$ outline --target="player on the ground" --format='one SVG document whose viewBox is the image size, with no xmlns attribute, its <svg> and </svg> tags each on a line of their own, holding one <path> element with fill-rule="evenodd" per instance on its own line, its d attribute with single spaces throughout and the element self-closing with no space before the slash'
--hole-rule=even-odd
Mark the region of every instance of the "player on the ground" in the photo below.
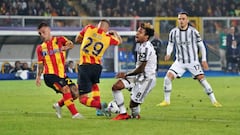
<svg viewBox="0 0 240 135">
<path fill-rule="evenodd" d="M 217 101 L 215 97 L 212 89 L 210 85 L 207 81 L 204 75 L 202 68 L 206 70 L 208 67 L 206 55 L 206 50 L 202 40 L 199 33 L 194 27 L 190 26 L 189 27 L 188 13 L 186 12 L 180 12 L 178 15 L 178 22 L 179 26 L 171 30 L 169 36 L 169 40 L 167 48 L 167 52 L 165 57 L 165 61 L 169 60 L 175 44 L 175 51 L 176 59 L 173 64 L 172 64 L 165 77 L 164 78 L 164 101 L 157 105 L 160 106 L 166 106 L 170 105 L 170 96 L 172 89 L 172 82 L 175 78 L 179 78 L 187 71 L 189 71 L 193 76 L 195 80 L 196 78 L 204 89 L 206 93 L 209 97 L 212 103 L 215 107 L 221 107 L 222 105 L 218 102 Z M 201 64 L 200 64 L 198 56 L 198 48 L 199 48 L 202 55 Z"/>
<path fill-rule="evenodd" d="M 42 44 L 38 45 L 36 49 L 36 51 L 38 59 L 38 65 L 36 77 L 36 85 L 39 86 L 41 85 L 41 75 L 43 74 L 45 84 L 49 87 L 53 89 L 58 93 L 62 93 L 63 97 L 63 98 L 53 105 L 53 107 L 56 111 L 57 117 L 61 119 L 61 106 L 66 105 L 72 115 L 72 118 L 82 118 L 81 114 L 77 111 L 73 102 L 73 98 L 71 93 L 71 89 L 76 92 L 77 91 L 77 87 L 71 80 L 71 79 L 66 76 L 65 69 L 66 50 L 71 49 L 74 47 L 73 43 L 65 37 L 61 36 L 57 37 L 52 36 L 50 28 L 48 24 L 43 22 L 39 24 L 38 29 L 38 33 L 43 41 Z M 78 95 L 76 93 L 76 99 Z"/>
<path fill-rule="evenodd" d="M 97 26 L 97 27 L 92 25 L 88 25 L 83 28 L 76 37 L 75 42 L 79 43 L 81 44 L 80 51 L 80 56 L 78 70 L 78 87 L 80 96 L 79 97 L 80 102 L 85 105 L 90 107 L 94 107 L 97 108 L 97 115 L 109 115 L 106 111 L 107 104 L 104 102 L 101 103 L 100 97 L 100 93 L 98 85 L 100 77 L 102 71 L 101 60 L 107 48 L 111 45 L 117 45 L 121 44 L 122 40 L 120 36 L 118 35 L 116 31 L 109 31 L 110 23 L 109 21 L 104 19 L 105 20 L 100 20 Z M 91 93 L 91 96 L 89 97 L 88 93 Z"/>
<path fill-rule="evenodd" d="M 154 48 L 152 44 L 149 40 L 154 34 L 153 26 L 149 23 L 142 23 L 140 27 L 138 28 L 135 39 L 138 44 L 139 42 L 139 47 L 137 50 L 137 58 L 136 67 L 133 71 L 126 73 L 121 73 L 123 72 L 118 73 L 116 77 L 119 78 L 117 82 L 112 86 L 112 91 L 114 98 L 114 99 L 119 107 L 120 111 L 120 114 L 116 116 L 113 120 L 125 120 L 129 118 L 135 118 L 139 119 L 140 117 L 140 106 L 144 101 L 145 98 L 153 88 L 155 86 L 156 82 L 156 77 L 157 57 Z M 130 105 L 131 113 L 129 116 L 126 109 L 124 105 L 124 97 L 121 90 L 125 88 L 131 90 L 131 97 Z"/>
</svg>

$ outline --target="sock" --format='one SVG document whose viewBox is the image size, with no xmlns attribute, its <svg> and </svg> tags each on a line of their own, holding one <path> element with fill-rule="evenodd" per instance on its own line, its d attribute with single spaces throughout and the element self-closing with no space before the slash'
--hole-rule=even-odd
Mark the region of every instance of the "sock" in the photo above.
<svg viewBox="0 0 240 135">
<path fill-rule="evenodd" d="M 212 103 L 216 102 L 216 98 L 215 97 L 212 89 L 210 85 L 204 77 L 203 79 L 199 81 L 200 83 L 203 87 L 206 93 L 209 97 Z"/>
<path fill-rule="evenodd" d="M 170 79 L 166 76 L 164 78 L 164 100 L 169 103 L 170 103 L 170 99 L 172 87 L 172 83 Z"/>
<path fill-rule="evenodd" d="M 90 107 L 94 107 L 98 109 L 101 109 L 101 104 L 99 100 L 95 100 L 94 98 L 86 96 L 82 96 L 80 99 L 80 103 L 81 103 L 86 106 Z"/>
<path fill-rule="evenodd" d="M 92 87 L 92 93 L 91 91 L 92 97 L 93 99 L 100 102 L 100 92 L 99 88 L 97 84 L 93 84 Z"/>
<path fill-rule="evenodd" d="M 75 107 L 74 102 L 73 104 L 71 93 L 70 92 L 68 93 L 63 94 L 64 103 L 67 107 L 73 116 L 74 115 L 78 113 L 78 112 L 76 108 Z"/>
<path fill-rule="evenodd" d="M 61 107 L 64 106 L 64 99 L 63 98 L 58 101 L 58 105 Z"/>
<path fill-rule="evenodd" d="M 131 113 L 132 111 L 131 115 L 134 117 L 138 116 L 140 113 L 140 105 L 137 106 L 132 108 L 131 109 Z"/>
<path fill-rule="evenodd" d="M 126 109 L 124 105 L 124 98 L 122 92 L 119 90 L 114 90 L 116 91 L 112 91 L 114 98 L 120 110 L 120 114 L 126 113 Z"/>
</svg>

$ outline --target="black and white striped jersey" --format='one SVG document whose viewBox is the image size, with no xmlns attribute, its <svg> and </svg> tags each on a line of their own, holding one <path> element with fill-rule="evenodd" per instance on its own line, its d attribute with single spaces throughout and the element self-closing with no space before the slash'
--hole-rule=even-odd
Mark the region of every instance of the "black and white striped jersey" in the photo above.
<svg viewBox="0 0 240 135">
<path fill-rule="evenodd" d="M 175 46 L 176 60 L 183 63 L 189 63 L 200 60 L 198 58 L 198 50 L 199 48 L 202 55 L 202 61 L 206 61 L 206 48 L 205 48 L 202 40 L 199 33 L 194 27 L 191 26 L 187 26 L 189 27 L 185 30 L 182 30 L 178 27 L 173 28 L 170 32 L 169 37 L 168 45 L 167 50 L 167 55 L 171 55 L 171 54 L 173 50 L 173 46 Z"/>
</svg>

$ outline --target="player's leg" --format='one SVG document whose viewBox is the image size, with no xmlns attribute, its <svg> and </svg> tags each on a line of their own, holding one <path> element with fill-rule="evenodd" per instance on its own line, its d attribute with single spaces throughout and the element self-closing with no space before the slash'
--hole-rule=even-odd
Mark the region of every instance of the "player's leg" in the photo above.
<svg viewBox="0 0 240 135">
<path fill-rule="evenodd" d="M 112 119 L 115 120 L 121 120 L 128 119 L 129 117 L 127 113 L 126 108 L 124 104 L 124 98 L 123 94 L 121 90 L 125 88 L 125 84 L 127 85 L 130 83 L 126 80 L 124 79 L 120 79 L 114 84 L 113 84 L 112 88 L 112 92 L 114 99 L 116 102 L 119 108 L 120 112 L 121 113 L 114 118 Z"/>
<path fill-rule="evenodd" d="M 69 84 L 67 85 L 71 88 L 70 89 L 72 96 L 73 100 L 77 99 L 79 95 L 78 89 L 76 85 L 70 78 L 66 77 L 65 80 L 66 84 Z M 61 118 L 61 107 L 65 106 L 64 105 L 64 100 L 63 98 L 61 99 L 56 103 L 53 104 L 53 108 L 56 110 L 56 114 L 58 118 Z"/>
<path fill-rule="evenodd" d="M 160 103 L 156 105 L 159 106 L 164 106 L 162 107 L 170 105 L 170 99 L 172 88 L 172 82 L 176 77 L 177 76 L 176 73 L 171 70 L 169 70 L 164 78 L 163 88 L 164 92 L 164 100 Z"/>
<path fill-rule="evenodd" d="M 124 104 L 124 98 L 123 94 L 121 90 L 125 88 L 130 90 L 131 89 L 132 89 L 135 84 L 134 81 L 135 81 L 135 77 L 129 77 L 125 79 L 120 78 L 112 87 L 112 91 L 114 99 L 116 102 L 119 108 L 120 112 L 120 114 L 116 116 L 116 117 L 112 119 L 115 120 L 125 120 L 129 118 L 129 115 L 127 113 L 126 108 Z"/>
<path fill-rule="evenodd" d="M 61 106 L 63 106 L 63 102 L 66 105 L 73 116 L 78 116 L 80 115 L 74 105 L 70 89 L 66 83 L 65 84 L 64 78 L 61 78 L 55 75 L 51 75 L 45 74 L 44 77 L 45 84 L 49 87 L 53 89 L 58 93 L 62 93 L 63 97 L 58 103 L 53 105 L 53 106 L 56 111 L 57 117 L 60 118 L 61 118 Z"/>
<path fill-rule="evenodd" d="M 141 105 L 144 101 L 144 100 L 154 87 L 155 87 L 156 83 L 156 78 L 152 78 L 150 79 L 146 79 L 143 81 L 137 81 L 135 86 L 132 88 L 131 95 L 130 107 L 131 111 L 131 118 L 135 118 L 139 119 L 140 117 L 140 103 Z"/>
<path fill-rule="evenodd" d="M 211 86 L 210 85 L 203 74 L 199 74 L 201 75 L 197 75 L 196 78 L 197 78 L 199 82 L 202 86 L 204 89 L 206 93 L 209 97 L 212 103 L 215 107 L 221 107 L 222 106 L 216 99 Z"/>
<path fill-rule="evenodd" d="M 184 66 L 186 66 L 182 63 L 177 62 L 179 61 L 175 61 L 169 69 L 165 77 L 164 78 L 163 88 L 164 92 L 164 100 L 160 103 L 156 105 L 158 106 L 162 106 L 162 107 L 170 105 L 170 99 L 172 88 L 172 81 L 176 78 L 178 77 L 179 79 L 186 71 L 186 70 Z"/>
<path fill-rule="evenodd" d="M 60 90 L 63 94 L 64 105 L 66 105 L 68 109 L 71 113 L 72 114 L 72 118 L 82 118 L 82 117 L 78 112 L 73 101 L 73 98 L 71 93 L 70 88 L 68 85 L 64 85 L 66 86 L 63 86 Z"/>
</svg>

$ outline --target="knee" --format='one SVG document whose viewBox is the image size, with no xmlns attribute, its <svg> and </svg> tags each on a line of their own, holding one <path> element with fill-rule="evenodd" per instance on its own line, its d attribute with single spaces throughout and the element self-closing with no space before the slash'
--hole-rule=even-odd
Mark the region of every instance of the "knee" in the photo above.
<svg viewBox="0 0 240 135">
<path fill-rule="evenodd" d="M 65 94 L 65 93 L 69 93 L 70 91 L 70 89 L 68 85 L 67 85 L 63 87 L 62 86 L 61 92 Z"/>
<path fill-rule="evenodd" d="M 124 88 L 124 85 L 121 80 L 117 81 L 112 87 L 112 91 L 120 90 Z"/>
<path fill-rule="evenodd" d="M 167 76 L 165 76 L 164 79 L 164 84 L 166 85 L 171 84 L 171 80 L 172 82 L 171 78 L 170 78 Z"/>
<path fill-rule="evenodd" d="M 79 97 L 79 93 L 78 89 L 76 85 L 71 85 L 70 88 L 71 93 L 74 100 L 78 98 Z"/>
</svg>

